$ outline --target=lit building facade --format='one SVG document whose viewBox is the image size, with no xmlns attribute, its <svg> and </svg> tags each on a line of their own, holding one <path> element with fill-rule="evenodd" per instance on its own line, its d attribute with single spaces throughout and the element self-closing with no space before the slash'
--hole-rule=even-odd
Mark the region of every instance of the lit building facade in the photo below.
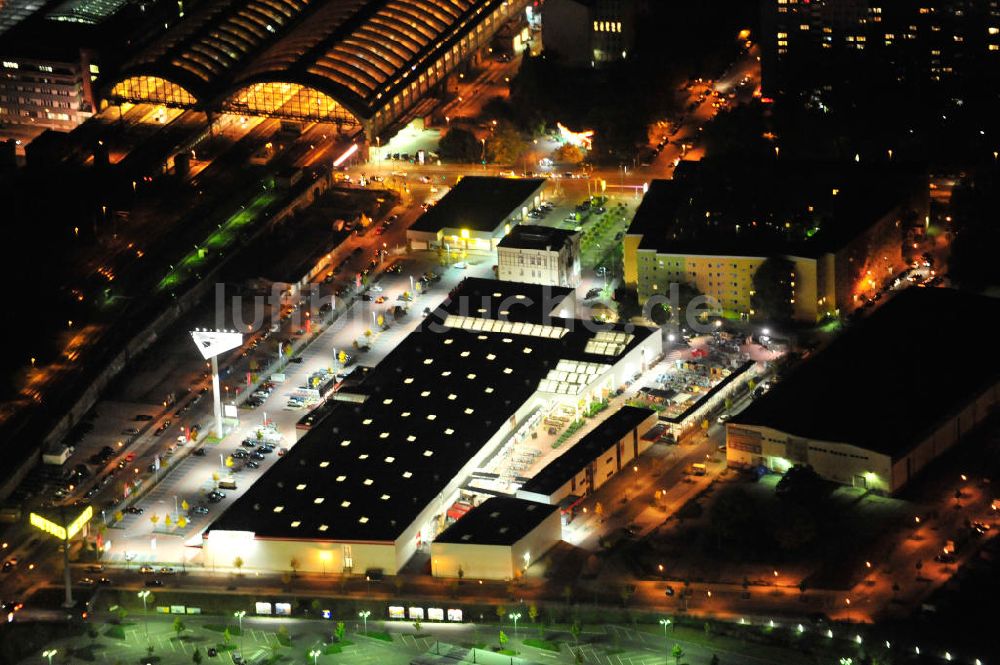
<svg viewBox="0 0 1000 665">
<path fill-rule="evenodd" d="M 78 60 L 73 61 L 15 57 L 9 56 L 0 61 L 0 126 L 24 126 L 37 129 L 36 134 L 45 129 L 70 130 L 93 115 L 94 103 L 91 84 L 92 78 L 97 72 L 97 67 L 88 51 L 81 51 Z M 4 130 L 0 128 L 0 136 L 4 136 Z"/>
<path fill-rule="evenodd" d="M 147 102 L 185 108 L 333 123 L 346 134 L 362 132 L 370 141 L 384 130 L 406 121 L 409 113 L 463 63 L 486 47 L 502 25 L 523 10 L 528 0 L 388 0 L 351 0 L 310 3 L 305 0 L 209 0 L 124 66 L 104 96 L 109 103 Z"/>
<path fill-rule="evenodd" d="M 498 266 L 497 275 L 499 280 L 575 288 L 579 285 L 581 276 L 580 257 L 580 234 L 549 227 L 522 224 L 515 226 L 497 245 Z"/>
<path fill-rule="evenodd" d="M 754 274 L 769 257 L 782 256 L 795 266 L 791 277 L 793 318 L 805 322 L 815 322 L 829 316 L 849 313 L 906 266 L 903 253 L 904 219 L 927 212 L 926 189 L 920 194 L 902 191 L 895 181 L 886 181 L 886 187 L 875 194 L 863 176 L 835 176 L 833 181 L 843 185 L 822 187 L 832 176 L 816 172 L 814 196 L 800 202 L 800 192 L 771 191 L 772 202 L 751 195 L 749 206 L 745 199 L 722 202 L 713 177 L 699 173 L 700 166 L 686 164 L 691 170 L 670 180 L 653 181 L 623 240 L 625 283 L 636 290 L 641 304 L 654 295 L 670 297 L 672 284 L 686 284 L 718 302 L 718 313 L 735 318 L 753 318 Z M 786 175 L 765 176 L 784 183 Z"/>
</svg>

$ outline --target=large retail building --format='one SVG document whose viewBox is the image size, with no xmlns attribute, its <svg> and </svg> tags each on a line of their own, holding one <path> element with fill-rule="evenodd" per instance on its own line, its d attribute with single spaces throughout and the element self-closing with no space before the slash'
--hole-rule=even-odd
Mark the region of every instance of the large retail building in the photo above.
<svg viewBox="0 0 1000 665">
<path fill-rule="evenodd" d="M 941 455 L 963 439 L 994 412 L 1000 400 L 1000 355 L 988 348 L 979 353 L 956 338 L 956 326 L 972 321 L 978 330 L 995 330 L 1000 323 L 1000 300 L 943 289 L 912 288 L 898 294 L 811 359 L 727 424 L 727 460 L 733 466 L 761 466 L 780 473 L 795 465 L 809 465 L 823 478 L 881 493 L 895 493 Z"/>
<path fill-rule="evenodd" d="M 607 398 L 662 354 L 661 336 L 648 328 L 601 327 L 561 316 L 573 291 L 569 289 L 469 278 L 370 372 L 360 390 L 368 397 L 361 403 L 341 402 L 205 531 L 203 564 L 230 566 L 237 552 L 248 569 L 286 569 L 293 557 L 304 571 L 363 572 L 372 568 L 396 573 L 419 550 L 424 550 L 448 526 L 447 515 L 477 470 L 540 413 L 564 407 L 574 410 Z"/>
</svg>

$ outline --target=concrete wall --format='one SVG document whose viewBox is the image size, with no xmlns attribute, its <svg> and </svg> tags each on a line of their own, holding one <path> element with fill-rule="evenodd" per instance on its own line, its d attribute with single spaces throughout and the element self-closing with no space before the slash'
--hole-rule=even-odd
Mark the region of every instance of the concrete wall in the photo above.
<svg viewBox="0 0 1000 665">
<path fill-rule="evenodd" d="M 892 467 L 893 491 L 898 490 L 923 469 L 935 458 L 948 450 L 992 414 L 1000 402 L 1000 382 L 984 391 L 962 409 L 937 428 L 910 451 L 896 460 Z"/>
<path fill-rule="evenodd" d="M 233 568 L 233 561 L 238 556 L 244 560 L 243 570 L 290 571 L 293 557 L 298 563 L 298 570 L 305 572 L 330 573 L 345 573 L 345 547 L 349 547 L 353 563 L 352 572 L 362 575 L 369 568 L 380 568 L 390 574 L 396 573 L 396 551 L 393 543 L 347 542 L 255 538 L 252 533 L 240 532 L 212 531 L 204 542 L 203 563 L 206 568 Z"/>
<path fill-rule="evenodd" d="M 435 543 L 431 545 L 432 575 L 436 577 L 458 577 L 458 570 L 462 570 L 463 576 L 472 579 L 491 579 L 502 580 L 514 578 L 513 557 L 511 547 L 506 545 L 484 545 L 469 543 Z"/>
<path fill-rule="evenodd" d="M 446 543 L 434 542 L 431 547 L 431 561 L 432 575 L 436 577 L 458 577 L 458 571 L 460 567 L 464 577 L 472 579 L 512 579 L 522 573 L 526 563 L 530 566 L 562 539 L 562 522 L 560 512 L 556 509 L 534 529 L 512 545 L 485 545 L 473 543 Z"/>
<path fill-rule="evenodd" d="M 897 274 L 908 266 L 903 259 L 902 246 L 904 235 L 900 219 L 902 211 L 901 207 L 892 210 L 836 252 L 835 263 L 835 287 L 838 306 L 845 315 L 865 302 L 854 298 L 855 294 L 872 293 L 872 289 L 865 284 L 869 276 L 879 290 L 887 278 Z"/>
<path fill-rule="evenodd" d="M 525 570 L 526 561 L 528 567 L 538 560 L 552 547 L 562 540 L 562 517 L 559 510 L 555 510 L 535 528 L 514 544 L 511 549 L 512 565 L 516 575 Z M 528 559 L 524 558 L 527 553 Z"/>
</svg>

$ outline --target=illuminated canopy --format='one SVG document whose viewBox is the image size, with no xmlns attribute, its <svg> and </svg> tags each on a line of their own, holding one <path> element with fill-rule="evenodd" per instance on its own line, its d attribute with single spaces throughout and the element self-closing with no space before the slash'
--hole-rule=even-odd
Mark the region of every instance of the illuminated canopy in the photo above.
<svg viewBox="0 0 1000 665">
<path fill-rule="evenodd" d="M 34 512 L 30 513 L 29 517 L 29 521 L 31 525 L 61 540 L 69 540 L 81 530 L 93 516 L 93 507 L 88 504 L 84 509 L 74 520 L 65 526 L 48 518 L 53 516 L 46 517 Z"/>
</svg>

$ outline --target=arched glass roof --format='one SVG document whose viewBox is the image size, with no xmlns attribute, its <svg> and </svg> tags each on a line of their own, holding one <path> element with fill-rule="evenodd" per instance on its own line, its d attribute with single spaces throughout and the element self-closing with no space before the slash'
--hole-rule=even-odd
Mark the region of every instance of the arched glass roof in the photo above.
<svg viewBox="0 0 1000 665">
<path fill-rule="evenodd" d="M 308 8 L 311 0 L 209 0 L 126 65 L 124 71 L 129 74 L 152 74 L 165 77 L 197 93 L 201 97 L 218 85 L 225 77 L 263 48 L 276 41 L 282 32 Z"/>
<path fill-rule="evenodd" d="M 261 83 L 296 84 L 336 101 L 336 111 L 359 119 L 370 118 L 399 92 L 437 65 L 446 52 L 496 10 L 509 5 L 513 0 L 207 0 L 124 67 L 118 81 L 151 76 L 168 81 L 205 103 L 213 98 L 226 106 Z"/>
<path fill-rule="evenodd" d="M 359 0 L 352 3 L 348 1 L 341 5 L 331 2 L 316 12 L 316 20 L 305 21 L 293 28 L 286 37 L 265 51 L 238 75 L 237 81 L 288 80 L 289 76 L 335 97 L 361 117 L 371 117 L 395 89 L 411 82 L 436 62 L 435 54 L 448 48 L 507 0 Z M 347 4 L 358 5 L 358 10 L 349 19 L 319 20 L 326 14 L 334 15 Z"/>
</svg>

